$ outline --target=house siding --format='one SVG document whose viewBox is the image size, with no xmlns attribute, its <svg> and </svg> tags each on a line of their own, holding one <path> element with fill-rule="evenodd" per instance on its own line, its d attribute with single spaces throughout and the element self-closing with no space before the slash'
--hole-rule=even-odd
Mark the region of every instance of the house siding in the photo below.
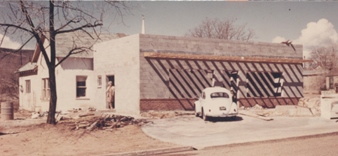
<svg viewBox="0 0 338 156">
<path fill-rule="evenodd" d="M 39 92 L 36 90 L 35 90 L 33 86 L 35 86 L 39 85 L 36 78 L 38 76 L 34 75 L 29 75 L 31 76 L 23 76 L 19 78 L 19 85 L 20 83 L 19 90 L 19 107 L 28 110 L 33 110 L 38 109 L 39 95 L 38 97 Z M 26 80 L 30 80 L 31 85 L 31 89 L 30 93 L 27 93 L 26 87 L 25 84 Z"/>
<path fill-rule="evenodd" d="M 57 88 L 57 104 L 56 111 L 65 111 L 70 110 L 74 108 L 78 109 L 79 108 L 85 109 L 89 107 L 95 107 L 96 103 L 94 100 L 96 91 L 94 87 L 96 81 L 95 77 L 96 77 L 93 71 L 93 59 L 85 58 L 87 59 L 77 58 L 69 58 L 62 63 L 65 63 L 57 67 L 55 72 Z M 48 68 L 41 54 L 37 62 L 38 67 L 38 71 L 36 75 L 24 76 L 19 78 L 19 82 L 24 88 L 25 80 L 30 79 L 31 81 L 31 94 L 20 93 L 20 108 L 21 108 L 33 111 L 49 111 L 49 99 L 42 99 L 42 79 L 49 78 Z M 86 91 L 87 97 L 80 99 L 76 98 L 76 76 L 87 76 L 87 87 Z"/>
<path fill-rule="evenodd" d="M 66 111 L 75 108 L 87 109 L 88 107 L 92 107 L 105 109 L 104 104 L 100 104 L 97 100 L 96 96 L 101 94 L 100 89 L 97 84 L 97 73 L 93 71 L 94 66 L 93 61 L 93 52 L 89 49 L 81 53 L 74 54 L 69 57 L 57 67 L 55 72 L 57 89 L 57 104 L 56 111 Z M 40 51 L 36 51 L 32 60 L 38 65 L 37 72 L 32 75 L 20 77 L 20 85 L 24 85 L 24 81 L 27 79 L 31 79 L 32 91 L 34 94 L 34 98 L 28 96 L 33 96 L 33 94 L 27 94 L 20 93 L 20 105 L 22 108 L 34 111 L 48 111 L 49 107 L 49 98 L 42 99 L 42 79 L 49 78 L 48 68 Z M 81 31 L 74 32 L 57 36 L 56 45 L 56 54 L 57 58 L 56 63 L 63 57 L 67 55 L 69 51 L 73 48 L 75 43 L 78 46 L 91 46 L 92 44 L 114 39 L 119 38 L 119 34 L 100 34 L 100 39 L 98 40 L 91 38 L 88 34 Z M 80 98 L 76 98 L 76 76 L 86 76 L 86 97 Z M 50 46 L 48 40 L 45 40 L 44 46 L 46 47 Z M 50 54 L 50 48 L 46 48 L 48 56 Z M 26 101 L 29 97 L 29 102 Z"/>
<path fill-rule="evenodd" d="M 58 73 L 57 78 L 57 84 L 59 84 L 57 87 L 58 100 L 57 105 L 57 110 L 71 110 L 74 108 L 79 109 L 77 108 L 86 109 L 90 107 L 96 107 L 95 96 L 96 89 L 95 87 L 96 77 L 92 70 L 64 70 L 63 71 Z M 80 97 L 80 98 L 76 96 L 76 78 L 77 76 L 81 76 L 86 77 L 86 96 L 84 97 Z"/>
</svg>

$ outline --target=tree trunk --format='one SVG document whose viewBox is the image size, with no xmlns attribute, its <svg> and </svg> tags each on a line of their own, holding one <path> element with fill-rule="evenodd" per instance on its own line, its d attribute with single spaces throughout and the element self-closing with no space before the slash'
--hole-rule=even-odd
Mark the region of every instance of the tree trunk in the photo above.
<svg viewBox="0 0 338 156">
<path fill-rule="evenodd" d="M 56 124 L 55 115 L 56 111 L 57 97 L 56 80 L 55 73 L 55 69 L 54 67 L 49 69 L 49 76 L 50 92 L 50 98 L 49 109 L 47 121 L 48 124 Z"/>
<path fill-rule="evenodd" d="M 48 124 L 56 124 L 55 115 L 57 103 L 57 93 L 56 84 L 55 69 L 56 55 L 55 38 L 56 36 L 54 26 L 54 0 L 50 0 L 49 3 L 50 6 L 49 11 L 49 24 L 50 44 L 50 61 L 48 65 L 49 72 L 49 76 L 50 94 L 51 92 L 50 98 L 49 111 L 47 121 Z"/>
</svg>

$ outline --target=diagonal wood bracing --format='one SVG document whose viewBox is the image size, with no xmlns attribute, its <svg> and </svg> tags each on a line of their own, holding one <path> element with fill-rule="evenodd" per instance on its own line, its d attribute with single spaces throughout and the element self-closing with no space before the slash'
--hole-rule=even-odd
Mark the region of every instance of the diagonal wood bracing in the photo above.
<svg viewBox="0 0 338 156">
<path fill-rule="evenodd" d="M 217 60 L 190 59 L 170 58 L 157 58 L 145 57 L 146 62 L 150 65 L 152 72 L 158 75 L 161 80 L 170 92 L 169 98 L 178 99 L 186 99 L 197 98 L 202 90 L 207 87 L 213 86 L 213 84 L 216 84 L 232 90 L 242 102 L 253 106 L 256 103 L 266 107 L 271 107 L 283 103 L 294 104 L 294 98 L 299 98 L 303 96 L 303 92 L 302 63 L 286 62 L 279 62 L 275 63 L 271 62 L 251 62 L 239 61 Z"/>
</svg>

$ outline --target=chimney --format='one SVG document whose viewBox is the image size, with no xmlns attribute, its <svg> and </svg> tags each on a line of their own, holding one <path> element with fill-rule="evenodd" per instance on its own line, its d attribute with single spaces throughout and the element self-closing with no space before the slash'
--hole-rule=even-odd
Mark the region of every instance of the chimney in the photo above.
<svg viewBox="0 0 338 156">
<path fill-rule="evenodd" d="M 144 24 L 145 20 L 144 15 L 142 15 L 142 32 L 140 33 L 145 34 L 145 22 Z"/>
</svg>

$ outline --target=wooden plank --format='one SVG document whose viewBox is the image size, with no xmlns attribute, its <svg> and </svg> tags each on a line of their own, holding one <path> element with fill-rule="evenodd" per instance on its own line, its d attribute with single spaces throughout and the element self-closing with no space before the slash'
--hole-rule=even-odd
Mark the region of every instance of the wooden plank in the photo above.
<svg viewBox="0 0 338 156">
<path fill-rule="evenodd" d="M 265 57 L 267 58 L 261 57 L 248 57 L 232 56 L 212 55 L 205 55 L 185 54 L 178 54 L 168 53 L 148 52 L 144 52 L 143 55 L 144 57 L 151 58 L 162 58 L 177 59 L 181 59 L 200 60 L 208 60 L 227 61 L 234 61 L 253 62 L 260 62 L 289 63 L 299 63 L 312 62 L 312 60 L 307 60 L 291 58 L 271 58 Z"/>
</svg>

